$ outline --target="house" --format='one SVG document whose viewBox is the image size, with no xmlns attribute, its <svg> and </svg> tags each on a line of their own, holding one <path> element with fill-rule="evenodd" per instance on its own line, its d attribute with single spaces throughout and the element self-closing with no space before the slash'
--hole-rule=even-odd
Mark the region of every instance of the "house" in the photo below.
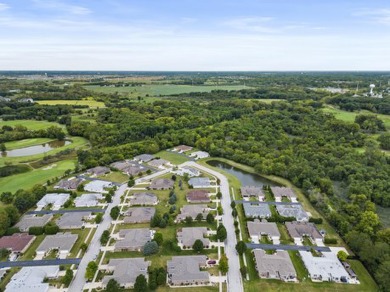
<svg viewBox="0 0 390 292">
<path fill-rule="evenodd" d="M 6 249 L 13 253 L 20 254 L 20 253 L 24 253 L 35 239 L 35 236 L 27 234 L 28 233 L 16 233 L 10 236 L 4 236 L 0 238 L 0 249 Z"/>
<path fill-rule="evenodd" d="M 183 153 L 189 151 L 193 149 L 193 147 L 185 145 L 180 145 L 175 147 L 171 150 L 174 151 L 175 151 L 179 153 Z"/>
<path fill-rule="evenodd" d="M 53 217 L 53 215 L 51 214 L 46 214 L 41 216 L 31 215 L 24 215 L 21 219 L 15 226 L 19 228 L 20 231 L 24 232 L 28 232 L 30 227 L 42 227 L 48 223 Z"/>
<path fill-rule="evenodd" d="M 142 251 L 145 244 L 153 239 L 154 231 L 152 231 L 147 228 L 139 228 L 137 229 L 124 229 L 119 231 L 119 238 L 115 244 L 115 251 Z"/>
<path fill-rule="evenodd" d="M 264 201 L 265 199 L 265 195 L 262 188 L 261 187 L 251 186 L 243 186 L 245 187 L 241 187 L 241 194 L 244 200 L 247 199 L 251 198 L 249 197 L 254 197 L 258 199 L 260 201 Z"/>
<path fill-rule="evenodd" d="M 311 243 L 322 246 L 323 244 L 323 237 L 316 227 L 315 224 L 307 222 L 299 222 L 293 221 L 295 222 L 286 222 L 285 225 L 289 234 L 293 238 L 295 243 L 298 245 L 302 245 L 302 244 L 304 237 L 307 237 L 311 242 Z"/>
<path fill-rule="evenodd" d="M 211 184 L 210 179 L 207 177 L 194 177 L 189 179 L 188 184 L 194 188 L 208 188 L 212 187 Z"/>
<path fill-rule="evenodd" d="M 188 202 L 191 203 L 206 203 L 210 202 L 209 193 L 208 191 L 204 190 L 192 190 L 188 192 L 186 197 Z"/>
<path fill-rule="evenodd" d="M 58 182 L 54 187 L 54 189 L 71 190 L 77 190 L 77 187 L 84 181 L 80 178 L 72 178 L 68 179 L 63 179 Z"/>
<path fill-rule="evenodd" d="M 287 198 L 288 199 L 292 202 L 297 202 L 297 197 L 293 190 L 291 188 L 283 187 L 271 187 L 271 191 L 275 198 L 276 203 L 277 202 L 281 202 L 283 197 Z"/>
<path fill-rule="evenodd" d="M 142 154 L 137 156 L 136 157 L 135 155 L 134 160 L 139 162 L 140 163 L 145 163 L 150 161 L 155 158 L 154 157 L 154 156 L 150 154 Z"/>
<path fill-rule="evenodd" d="M 151 264 L 151 262 L 147 261 L 143 258 L 124 258 L 122 259 L 110 259 L 110 260 L 107 266 L 107 272 L 113 274 L 108 276 L 104 276 L 102 281 L 105 288 L 110 279 L 116 280 L 122 288 L 130 289 L 134 287 L 135 281 L 139 275 L 143 274 L 148 282 L 148 268 Z"/>
<path fill-rule="evenodd" d="M 0 96 L 0 102 L 10 102 L 11 100 L 11 99 L 6 97 Z"/>
<path fill-rule="evenodd" d="M 177 235 L 178 245 L 182 248 L 187 249 L 192 248 L 192 247 L 196 240 L 200 240 L 202 241 L 205 248 L 209 248 L 210 246 L 210 240 L 204 237 L 208 235 L 208 229 L 205 227 L 185 227 L 178 230 Z"/>
<path fill-rule="evenodd" d="M 57 226 L 61 229 L 78 229 L 82 228 L 85 224 L 85 220 L 91 218 L 91 212 L 85 211 L 87 212 L 72 212 L 64 213 L 56 222 Z"/>
<path fill-rule="evenodd" d="M 192 152 L 190 155 L 190 157 L 194 157 L 195 159 L 196 160 L 206 158 L 210 156 L 208 152 L 200 151 L 194 151 L 196 152 Z"/>
<path fill-rule="evenodd" d="M 158 199 L 156 195 L 152 193 L 142 192 L 144 193 L 134 193 L 130 198 L 130 205 L 138 205 L 142 206 L 153 205 L 157 205 L 158 201 Z"/>
<path fill-rule="evenodd" d="M 188 177 L 195 177 L 200 175 L 202 173 L 199 170 L 193 167 L 187 166 L 182 166 L 184 167 L 180 167 L 178 170 L 174 171 L 174 173 L 180 176 L 188 175 Z"/>
<path fill-rule="evenodd" d="M 83 194 L 80 196 L 75 198 L 74 203 L 76 208 L 77 207 L 93 207 L 98 205 L 99 201 L 103 199 L 103 195 L 99 193 L 86 193 L 88 194 Z"/>
<path fill-rule="evenodd" d="M 52 204 L 52 209 L 55 210 L 59 210 L 65 203 L 69 198 L 71 196 L 67 193 L 49 193 L 51 194 L 47 194 L 38 201 L 37 206 L 38 209 L 41 210 L 47 206 Z"/>
<path fill-rule="evenodd" d="M 138 207 L 134 208 L 132 207 L 127 210 L 124 214 L 124 223 L 145 223 L 150 222 L 151 218 L 155 215 L 156 209 L 153 207 Z"/>
<path fill-rule="evenodd" d="M 66 258 L 70 252 L 71 249 L 77 240 L 78 236 L 77 234 L 73 234 L 69 232 L 63 233 L 58 233 L 54 235 L 47 235 L 38 247 L 36 251 L 37 255 L 42 258 L 48 254 L 52 250 L 58 250 L 58 257 L 62 259 Z"/>
<path fill-rule="evenodd" d="M 112 182 L 99 180 L 93 180 L 84 186 L 85 191 L 99 193 L 108 193 L 107 188 L 110 188 L 114 186 Z"/>
<path fill-rule="evenodd" d="M 34 100 L 31 98 L 20 98 L 22 99 L 17 99 L 18 102 L 23 103 L 34 103 Z"/>
<path fill-rule="evenodd" d="M 255 218 L 254 222 L 248 221 L 247 224 L 249 235 L 253 243 L 259 243 L 261 236 L 267 236 L 269 240 L 272 240 L 273 244 L 279 244 L 280 242 L 280 233 L 276 223 L 272 222 L 268 222 L 264 220 L 261 221 Z"/>
<path fill-rule="evenodd" d="M 91 168 L 86 171 L 90 176 L 94 176 L 95 177 L 104 175 L 108 173 L 110 173 L 110 169 L 108 167 L 96 166 L 98 167 Z"/>
<path fill-rule="evenodd" d="M 279 279 L 285 282 L 297 282 L 297 275 L 294 267 L 289 255 L 287 251 L 278 250 L 273 254 L 267 254 L 264 250 L 260 249 L 254 249 L 253 252 L 255 260 L 255 266 L 257 271 L 260 278 L 273 279 Z"/>
<path fill-rule="evenodd" d="M 172 164 L 168 161 L 164 159 L 155 159 L 157 160 L 152 160 L 149 162 L 148 163 L 149 166 L 156 168 L 165 169 L 166 166 L 172 166 Z"/>
<path fill-rule="evenodd" d="M 269 204 L 253 203 L 249 203 L 244 202 L 243 205 L 245 216 L 248 218 L 268 218 L 272 216 L 271 211 L 268 205 Z"/>
<path fill-rule="evenodd" d="M 209 212 L 207 205 L 203 204 L 199 204 L 201 205 L 184 205 L 180 210 L 180 214 L 176 217 L 176 221 L 179 222 L 185 220 L 186 217 L 190 217 L 194 220 L 195 220 L 198 214 L 202 214 L 203 218 L 205 219 Z"/>
<path fill-rule="evenodd" d="M 110 165 L 111 167 L 120 171 L 127 175 L 131 176 L 135 176 L 144 171 L 145 171 L 145 167 L 143 167 L 143 166 L 127 160 L 123 161 L 121 161 L 113 163 Z"/>
<path fill-rule="evenodd" d="M 348 283 L 352 280 L 350 276 L 342 264 L 337 257 L 336 253 L 330 252 L 323 252 L 321 257 L 315 256 L 309 251 L 299 251 L 299 253 L 311 279 L 314 282 L 322 282 L 324 281 L 342 283 Z"/>
<path fill-rule="evenodd" d="M 172 189 L 174 185 L 174 181 L 171 179 L 163 178 L 159 178 L 153 180 L 150 185 L 150 189 L 159 190 L 163 190 Z"/>
<path fill-rule="evenodd" d="M 199 255 L 195 256 L 173 256 L 171 260 L 167 262 L 168 276 L 168 284 L 172 286 L 194 285 L 195 283 L 197 286 L 202 285 L 208 285 L 210 282 L 210 274 L 206 271 L 202 271 L 199 269 L 207 267 L 207 257 L 204 255 Z"/>
<path fill-rule="evenodd" d="M 297 221 L 301 222 L 310 220 L 308 215 L 303 209 L 301 205 L 297 205 L 279 204 L 281 205 L 276 205 L 276 208 L 279 214 L 280 215 L 284 217 L 294 217 Z"/>
<path fill-rule="evenodd" d="M 20 271 L 13 275 L 10 281 L 7 285 L 5 291 L 8 292 L 19 292 L 23 291 L 38 292 L 45 292 L 49 291 L 49 283 L 45 279 L 57 279 L 59 271 L 59 265 L 55 266 L 41 266 L 23 267 Z"/>
</svg>

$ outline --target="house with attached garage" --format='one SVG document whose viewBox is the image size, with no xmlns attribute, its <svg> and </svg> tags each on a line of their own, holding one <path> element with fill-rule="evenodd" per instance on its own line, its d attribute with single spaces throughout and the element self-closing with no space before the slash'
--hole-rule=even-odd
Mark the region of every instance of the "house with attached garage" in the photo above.
<svg viewBox="0 0 390 292">
<path fill-rule="evenodd" d="M 208 235 L 208 229 L 205 227 L 184 227 L 177 230 L 177 239 L 179 247 L 183 249 L 191 249 L 194 244 L 196 240 L 201 240 L 205 248 L 209 248 L 210 246 L 210 242 L 209 238 L 204 237 Z"/>
<path fill-rule="evenodd" d="M 272 222 L 268 222 L 265 220 L 259 221 L 261 220 L 256 219 L 252 222 L 253 221 L 247 221 L 247 225 L 250 238 L 253 243 L 259 243 L 260 240 L 262 236 L 267 236 L 269 240 L 273 242 L 273 244 L 280 244 L 280 233 L 276 223 Z"/>
<path fill-rule="evenodd" d="M 172 179 L 162 178 L 158 178 L 156 179 L 155 179 L 151 182 L 150 189 L 157 190 L 165 190 L 172 189 L 174 185 L 174 181 Z"/>
<path fill-rule="evenodd" d="M 100 180 L 93 180 L 84 186 L 84 190 L 89 192 L 98 193 L 108 193 L 108 188 L 112 188 L 114 185 L 112 182 Z"/>
<path fill-rule="evenodd" d="M 55 210 L 59 210 L 65 203 L 70 197 L 70 194 L 66 193 L 49 193 L 51 194 L 47 194 L 38 201 L 37 206 L 37 210 L 41 210 L 47 206 L 52 204 L 52 209 Z"/>
<path fill-rule="evenodd" d="M 87 211 L 85 212 L 72 212 L 64 213 L 56 222 L 57 226 L 61 229 L 81 229 L 84 225 L 85 227 L 85 220 L 91 219 L 92 213 Z"/>
<path fill-rule="evenodd" d="M 196 205 L 185 205 L 180 209 L 180 213 L 178 214 L 176 218 L 176 222 L 180 222 L 185 220 L 186 218 L 187 217 L 191 217 L 194 221 L 198 215 L 198 214 L 202 214 L 204 220 L 206 218 L 209 212 L 209 208 L 204 204 L 198 204 Z"/>
<path fill-rule="evenodd" d="M 294 240 L 295 244 L 299 245 L 303 245 L 303 240 L 305 237 L 309 239 L 312 244 L 317 244 L 315 245 L 323 246 L 323 237 L 316 227 L 315 224 L 307 222 L 299 222 L 293 221 L 295 222 L 286 222 L 285 225 L 289 234 Z"/>
<path fill-rule="evenodd" d="M 208 152 L 202 151 L 194 151 L 196 152 L 192 152 L 190 155 L 190 157 L 196 158 L 194 159 L 196 160 L 206 158 L 210 156 Z"/>
<path fill-rule="evenodd" d="M 286 204 L 278 204 L 277 206 L 276 204 L 276 209 L 280 216 L 287 217 L 291 217 L 295 218 L 296 221 L 302 222 L 306 222 L 309 220 L 309 216 L 303 209 L 301 205 L 297 204 L 292 205 Z"/>
<path fill-rule="evenodd" d="M 250 186 L 243 186 L 245 187 L 241 187 L 240 192 L 241 190 L 241 194 L 244 200 L 248 200 L 252 197 L 256 198 L 260 201 L 264 201 L 265 199 L 265 195 L 263 190 L 262 187 Z"/>
<path fill-rule="evenodd" d="M 190 190 L 187 194 L 186 198 L 189 203 L 209 203 L 210 201 L 209 192 L 205 190 Z"/>
<path fill-rule="evenodd" d="M 270 187 L 271 191 L 274 196 L 276 202 L 281 202 L 283 197 L 288 199 L 292 202 L 297 202 L 297 197 L 293 190 L 291 188 L 283 187 Z"/>
<path fill-rule="evenodd" d="M 192 177 L 194 178 L 190 178 L 190 179 L 188 182 L 189 185 L 194 188 L 208 188 L 212 187 L 210 180 L 208 177 Z"/>
<path fill-rule="evenodd" d="M 130 205 L 134 206 L 135 205 L 143 206 L 152 205 L 157 205 L 159 201 L 156 195 L 152 193 L 144 192 L 142 193 L 134 193 L 130 198 Z"/>
<path fill-rule="evenodd" d="M 154 207 L 132 207 L 125 211 L 124 214 L 124 223 L 146 223 L 150 222 L 150 221 L 155 214 L 156 210 Z"/>
<path fill-rule="evenodd" d="M 168 276 L 168 284 L 171 286 L 180 286 L 197 285 L 195 286 L 208 285 L 210 282 L 210 274 L 206 271 L 202 271 L 201 268 L 205 268 L 207 265 L 207 257 L 204 255 L 199 255 L 195 256 L 173 256 L 172 259 L 167 262 Z"/>
<path fill-rule="evenodd" d="M 64 259 L 67 257 L 78 238 L 78 234 L 73 234 L 69 232 L 63 233 L 58 233 L 54 235 L 47 235 L 38 247 L 36 251 L 38 257 L 42 258 L 46 256 L 50 251 L 54 250 L 58 250 L 58 256 L 60 259 Z"/>
<path fill-rule="evenodd" d="M 115 244 L 115 251 L 142 251 L 145 244 L 153 239 L 155 231 L 151 230 L 147 228 L 137 228 L 135 229 L 123 229 L 119 231 L 118 235 L 118 239 Z"/>
<path fill-rule="evenodd" d="M 98 205 L 99 201 L 103 199 L 103 195 L 100 193 L 91 193 L 89 194 L 83 194 L 80 196 L 75 198 L 74 203 L 76 208 L 77 207 L 93 207 Z"/>
<path fill-rule="evenodd" d="M 74 178 L 64 179 L 60 180 L 54 187 L 54 189 L 67 190 L 77 190 L 77 187 L 82 184 L 83 180 L 84 179 L 78 178 L 76 178 L 72 177 Z"/>
<path fill-rule="evenodd" d="M 136 161 L 140 163 L 145 163 L 150 161 L 155 158 L 154 157 L 154 156 L 150 154 L 142 154 L 134 157 L 134 161 Z"/>
<path fill-rule="evenodd" d="M 23 216 L 20 220 L 15 226 L 18 227 L 21 232 L 28 232 L 30 227 L 42 227 L 48 223 L 53 217 L 53 215 L 51 214 L 46 214 L 41 216 L 37 215 L 32 215 L 26 214 L 28 215 L 23 215 Z"/>
<path fill-rule="evenodd" d="M 252 202 L 243 202 L 243 206 L 245 215 L 248 218 L 260 218 L 262 219 L 271 217 L 271 211 L 268 205 L 269 204 L 264 204 Z"/>
</svg>

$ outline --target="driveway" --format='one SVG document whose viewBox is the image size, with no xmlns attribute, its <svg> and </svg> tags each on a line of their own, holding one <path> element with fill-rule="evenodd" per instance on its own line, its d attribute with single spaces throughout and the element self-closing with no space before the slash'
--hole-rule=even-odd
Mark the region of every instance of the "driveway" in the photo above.
<svg viewBox="0 0 390 292">
<path fill-rule="evenodd" d="M 69 291 L 81 292 L 86 282 L 85 275 L 86 267 L 90 261 L 94 261 L 97 257 L 100 251 L 101 244 L 100 243 L 100 238 L 104 230 L 109 229 L 112 219 L 110 216 L 110 212 L 113 207 L 120 204 L 120 198 L 125 192 L 127 188 L 127 184 L 122 184 L 118 189 L 113 197 L 113 201 L 108 205 L 102 221 L 99 225 L 89 246 L 86 252 L 79 265 L 78 269 L 74 278 L 72 282 L 69 287 Z"/>
<path fill-rule="evenodd" d="M 261 249 L 268 250 L 272 249 L 273 250 L 287 250 L 285 251 L 292 250 L 309 251 L 313 249 L 320 252 L 328 252 L 332 250 L 328 247 L 324 246 L 316 246 L 286 245 L 281 245 L 267 244 L 263 244 L 247 243 L 247 247 L 250 249 Z"/>
<path fill-rule="evenodd" d="M 228 292 L 243 292 L 243 286 L 242 279 L 240 271 L 240 266 L 239 257 L 236 251 L 235 247 L 237 243 L 234 225 L 234 219 L 232 215 L 231 201 L 228 181 L 226 177 L 220 173 L 204 166 L 200 165 L 195 162 L 190 161 L 184 163 L 179 166 L 186 166 L 184 165 L 195 167 L 216 177 L 220 180 L 220 190 L 222 194 L 221 202 L 224 212 L 222 216 L 222 221 L 227 231 L 227 238 L 225 242 L 225 253 L 228 258 L 229 266 L 229 270 L 227 276 Z"/>
</svg>

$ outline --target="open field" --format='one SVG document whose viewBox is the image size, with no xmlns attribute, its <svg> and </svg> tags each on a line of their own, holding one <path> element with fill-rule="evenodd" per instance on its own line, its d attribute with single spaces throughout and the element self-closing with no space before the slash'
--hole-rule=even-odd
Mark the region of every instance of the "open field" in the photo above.
<svg viewBox="0 0 390 292">
<path fill-rule="evenodd" d="M 38 100 L 37 102 L 38 104 L 47 105 L 85 105 L 90 107 L 91 108 L 104 108 L 105 106 L 103 102 L 101 102 L 93 100 Z"/>
<path fill-rule="evenodd" d="M 155 156 L 169 161 L 173 164 L 175 164 L 177 165 L 185 162 L 190 160 L 185 156 L 186 155 L 175 153 L 177 152 L 171 152 L 163 150 L 155 154 Z"/>
<path fill-rule="evenodd" d="M 13 127 L 17 125 L 21 125 L 29 129 L 30 130 L 38 130 L 45 129 L 51 126 L 56 126 L 65 128 L 66 127 L 55 122 L 42 121 L 30 120 L 12 120 L 10 121 L 1 121 L 1 126 L 7 125 Z"/>
<path fill-rule="evenodd" d="M 16 141 L 6 142 L 5 145 L 7 150 L 11 150 L 21 148 L 37 145 L 40 145 L 54 140 L 50 138 L 33 138 L 31 139 L 25 139 Z"/>
<path fill-rule="evenodd" d="M 56 177 L 62 176 L 66 170 L 70 169 L 74 169 L 76 160 L 64 160 L 42 168 L 36 169 L 26 173 L 14 175 L 2 178 L 0 178 L 0 184 L 2 192 L 7 191 L 14 192 L 19 189 L 28 189 L 32 187 L 36 184 L 44 184 L 47 180 L 52 179 Z"/>
<path fill-rule="evenodd" d="M 132 97 L 136 97 L 138 96 L 145 97 L 146 95 L 153 96 L 162 96 L 194 92 L 210 92 L 214 90 L 236 90 L 247 89 L 249 88 L 242 85 L 224 86 L 202 86 L 180 85 L 172 85 L 168 84 L 166 85 L 147 85 L 132 87 L 120 87 L 84 86 L 86 89 L 98 92 L 109 93 L 114 93 L 116 92 L 129 95 Z"/>
</svg>

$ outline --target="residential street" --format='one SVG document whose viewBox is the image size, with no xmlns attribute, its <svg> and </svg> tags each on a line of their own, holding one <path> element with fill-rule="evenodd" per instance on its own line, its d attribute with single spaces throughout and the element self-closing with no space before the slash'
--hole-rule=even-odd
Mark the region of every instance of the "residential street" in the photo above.
<svg viewBox="0 0 390 292">
<path fill-rule="evenodd" d="M 229 186 L 228 181 L 226 177 L 220 173 L 191 161 L 192 162 L 186 162 L 179 166 L 186 166 L 184 165 L 195 167 L 205 172 L 207 172 L 218 178 L 220 181 L 220 190 L 222 194 L 221 202 L 224 212 L 222 219 L 223 223 L 226 228 L 227 232 L 227 238 L 225 242 L 225 252 L 229 262 L 229 270 L 227 275 L 228 287 L 228 292 L 243 292 L 243 286 L 241 274 L 240 269 L 239 257 L 236 251 L 235 247 L 237 243 L 234 225 L 234 219 L 232 215 L 231 200 L 229 190 Z"/>
<path fill-rule="evenodd" d="M 85 275 L 86 268 L 89 262 L 95 260 L 99 254 L 100 248 L 100 238 L 104 230 L 109 229 L 112 219 L 110 216 L 110 212 L 113 207 L 120 204 L 120 198 L 124 193 L 126 191 L 127 185 L 123 183 L 118 189 L 113 197 L 113 201 L 108 205 L 102 221 L 99 225 L 89 246 L 85 254 L 80 263 L 74 279 L 69 287 L 69 291 L 83 291 L 83 288 L 86 282 Z"/>
</svg>

